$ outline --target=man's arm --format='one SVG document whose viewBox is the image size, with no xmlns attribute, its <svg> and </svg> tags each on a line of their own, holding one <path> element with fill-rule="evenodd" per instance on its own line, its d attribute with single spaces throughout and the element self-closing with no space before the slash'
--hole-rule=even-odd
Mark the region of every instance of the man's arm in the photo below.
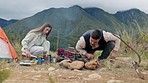
<svg viewBox="0 0 148 83">
<path fill-rule="evenodd" d="M 85 41 L 83 36 L 81 36 L 76 45 L 76 50 L 81 54 L 85 56 L 89 59 L 92 59 L 94 57 L 93 54 L 86 53 L 88 52 L 84 50 L 85 46 Z"/>
<path fill-rule="evenodd" d="M 84 50 L 85 46 L 85 41 L 83 36 L 81 36 L 76 45 L 76 49 L 80 54 L 85 55 L 86 51 Z"/>
<path fill-rule="evenodd" d="M 103 35 L 106 42 L 110 41 L 114 41 L 115 42 L 115 46 L 113 50 L 116 51 L 118 51 L 119 47 L 120 49 L 120 44 L 121 40 L 112 34 L 113 33 L 103 31 Z M 118 36 L 118 35 L 117 34 L 117 36 Z"/>
</svg>

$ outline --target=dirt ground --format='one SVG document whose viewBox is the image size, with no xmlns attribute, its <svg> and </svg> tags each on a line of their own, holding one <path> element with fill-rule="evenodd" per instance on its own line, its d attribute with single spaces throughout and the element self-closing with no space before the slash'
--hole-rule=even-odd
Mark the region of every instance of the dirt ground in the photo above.
<svg viewBox="0 0 148 83">
<path fill-rule="evenodd" d="M 89 70 L 85 69 L 79 70 L 74 70 L 66 69 L 62 67 L 59 66 L 58 63 L 54 64 L 55 63 L 50 64 L 46 64 L 29 66 L 20 66 L 19 63 L 11 63 L 7 64 L 7 69 L 9 69 L 11 70 L 11 74 L 10 75 L 3 83 L 148 83 L 148 70 L 144 70 L 143 67 L 139 67 L 139 69 L 142 73 L 143 76 L 144 74 L 144 79 L 139 78 L 133 67 L 130 63 L 131 60 L 126 58 L 117 60 L 114 64 L 107 63 L 109 62 L 107 61 L 102 63 L 104 64 L 95 70 Z"/>
</svg>

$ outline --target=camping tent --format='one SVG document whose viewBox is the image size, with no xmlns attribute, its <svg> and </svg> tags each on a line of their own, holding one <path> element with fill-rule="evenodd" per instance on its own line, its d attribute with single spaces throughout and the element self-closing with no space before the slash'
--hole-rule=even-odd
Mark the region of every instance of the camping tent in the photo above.
<svg viewBox="0 0 148 83">
<path fill-rule="evenodd" d="M 0 58 L 12 58 L 16 59 L 18 56 L 11 44 L 5 33 L 1 27 L 0 28 Z"/>
</svg>

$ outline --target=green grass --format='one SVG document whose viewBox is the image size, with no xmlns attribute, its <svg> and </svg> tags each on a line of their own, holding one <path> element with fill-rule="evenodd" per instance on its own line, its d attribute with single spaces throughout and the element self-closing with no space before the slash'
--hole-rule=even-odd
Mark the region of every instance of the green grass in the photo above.
<svg viewBox="0 0 148 83">
<path fill-rule="evenodd" d="M 9 77 L 10 71 L 8 70 L 4 70 L 0 71 L 0 83 L 1 83 L 6 79 Z"/>
<path fill-rule="evenodd" d="M 147 63 L 144 67 L 144 70 L 148 70 L 148 65 Z"/>
<path fill-rule="evenodd" d="M 13 46 L 15 50 L 18 55 L 19 58 L 22 58 L 21 53 L 22 53 L 21 50 L 22 45 L 21 47 L 20 43 L 16 42 L 13 44 Z"/>
<path fill-rule="evenodd" d="M 5 67 L 3 65 L 5 64 L 1 63 L 0 64 L 0 83 L 1 83 L 6 79 L 8 78 L 10 74 L 10 70 L 9 69 L 5 69 Z"/>
<path fill-rule="evenodd" d="M 55 82 L 50 75 L 48 79 L 49 81 L 49 83 L 55 83 Z"/>
<path fill-rule="evenodd" d="M 96 51 L 94 54 L 94 59 L 97 60 L 100 55 L 101 55 L 102 51 Z"/>
</svg>

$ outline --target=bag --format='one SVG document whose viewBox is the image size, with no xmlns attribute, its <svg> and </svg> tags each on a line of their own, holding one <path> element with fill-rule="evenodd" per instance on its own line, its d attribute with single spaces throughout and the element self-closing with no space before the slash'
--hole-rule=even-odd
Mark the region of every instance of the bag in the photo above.
<svg viewBox="0 0 148 83">
<path fill-rule="evenodd" d="M 68 48 L 67 50 L 64 50 L 64 48 L 58 48 L 57 51 L 57 55 L 63 58 L 67 58 L 71 59 L 74 58 L 75 53 L 72 51 L 73 50 Z"/>
<path fill-rule="evenodd" d="M 65 50 L 64 52 L 64 56 L 67 58 L 74 58 L 74 55 L 76 54 L 69 52 L 71 51 Z"/>
<path fill-rule="evenodd" d="M 58 48 L 57 51 L 57 55 L 61 57 L 64 55 L 64 48 Z"/>
</svg>

